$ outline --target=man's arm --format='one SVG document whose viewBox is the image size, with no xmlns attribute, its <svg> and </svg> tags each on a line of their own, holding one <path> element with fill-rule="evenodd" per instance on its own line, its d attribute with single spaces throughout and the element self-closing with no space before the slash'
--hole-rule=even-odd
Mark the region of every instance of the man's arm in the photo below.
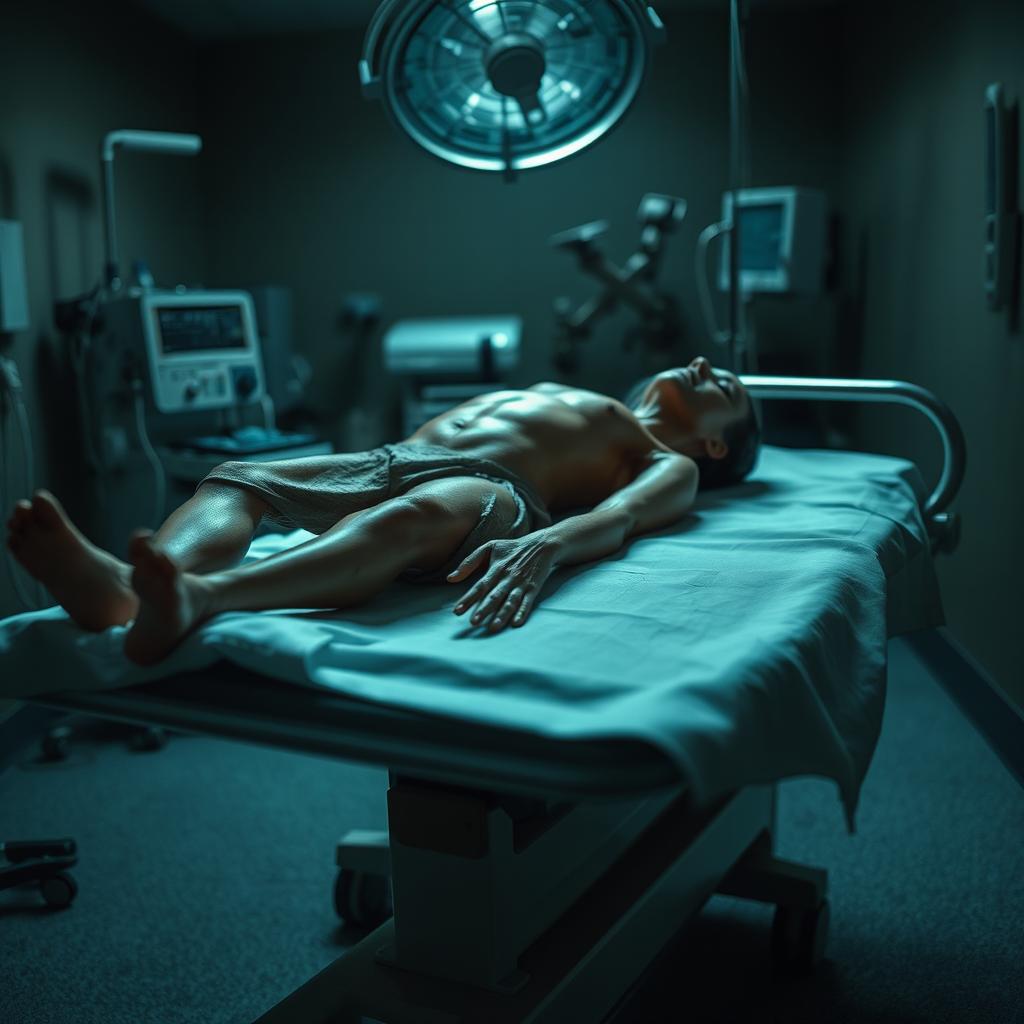
<svg viewBox="0 0 1024 1024">
<path fill-rule="evenodd" d="M 546 539 L 555 540 L 558 546 L 557 564 L 570 565 L 602 558 L 617 551 L 627 539 L 635 535 L 660 529 L 680 520 L 692 505 L 697 491 L 699 472 L 696 463 L 685 455 L 653 451 L 646 458 L 643 469 L 630 484 L 611 495 L 589 512 L 568 518 L 542 531 Z"/>
<path fill-rule="evenodd" d="M 488 629 L 495 632 L 509 624 L 520 627 L 527 619 L 547 578 L 557 566 L 596 560 L 613 553 L 632 535 L 665 527 L 681 519 L 692 505 L 697 489 L 699 472 L 695 461 L 680 454 L 655 450 L 647 455 L 643 468 L 633 481 L 590 511 L 517 539 L 488 541 L 468 557 L 447 579 L 457 583 L 484 565 L 487 572 L 461 597 L 452 610 L 459 615 L 476 605 L 470 621 L 477 626 L 490 619 Z"/>
</svg>

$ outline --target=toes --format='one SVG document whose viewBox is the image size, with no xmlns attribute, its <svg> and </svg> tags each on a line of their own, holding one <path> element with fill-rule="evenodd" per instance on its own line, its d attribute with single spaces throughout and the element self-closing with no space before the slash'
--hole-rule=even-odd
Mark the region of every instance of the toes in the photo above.
<svg viewBox="0 0 1024 1024">
<path fill-rule="evenodd" d="M 21 531 L 28 527 L 33 521 L 31 502 L 23 499 L 17 502 L 7 523 L 8 529 Z"/>
<path fill-rule="evenodd" d="M 162 573 L 165 578 L 170 579 L 177 575 L 178 568 L 172 559 L 164 552 L 157 549 L 153 549 L 153 560 L 154 566 Z"/>
<path fill-rule="evenodd" d="M 129 558 L 133 565 L 137 566 L 147 561 L 152 550 L 151 540 L 152 532 L 147 530 L 137 530 L 131 536 L 128 547 Z"/>
<path fill-rule="evenodd" d="M 165 579 L 171 579 L 178 573 L 178 568 L 175 562 L 164 552 L 155 546 L 152 539 L 153 535 L 151 531 L 139 530 L 132 535 L 129 544 L 129 554 L 132 564 L 137 568 L 144 568 L 151 573 L 155 573 Z"/>
<path fill-rule="evenodd" d="M 49 492 L 45 490 L 36 490 L 34 494 L 30 507 L 35 520 L 41 525 L 48 527 L 56 527 L 62 525 L 65 521 L 63 510 L 56 498 Z"/>
</svg>

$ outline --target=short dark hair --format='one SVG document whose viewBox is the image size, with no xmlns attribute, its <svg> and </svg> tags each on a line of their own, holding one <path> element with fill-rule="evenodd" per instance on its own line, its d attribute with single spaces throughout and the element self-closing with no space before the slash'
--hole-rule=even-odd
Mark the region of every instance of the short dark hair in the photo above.
<svg viewBox="0 0 1024 1024">
<path fill-rule="evenodd" d="M 699 490 L 725 487 L 738 483 L 753 471 L 758 459 L 761 442 L 761 429 L 753 403 L 748 397 L 748 408 L 746 416 L 732 423 L 723 430 L 723 440 L 728 448 L 727 454 L 719 460 L 708 456 L 692 456 L 700 471 Z M 655 374 L 636 383 L 626 394 L 624 402 L 630 409 L 635 409 Z"/>
</svg>

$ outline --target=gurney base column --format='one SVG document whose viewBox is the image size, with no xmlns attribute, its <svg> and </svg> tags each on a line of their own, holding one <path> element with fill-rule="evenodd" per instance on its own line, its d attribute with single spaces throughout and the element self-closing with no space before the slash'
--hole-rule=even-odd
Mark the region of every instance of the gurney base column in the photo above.
<svg viewBox="0 0 1024 1024">
<path fill-rule="evenodd" d="M 733 869 L 719 883 L 717 890 L 721 894 L 776 904 L 772 935 L 772 955 L 777 969 L 790 973 L 806 973 L 812 971 L 824 957 L 829 921 L 829 905 L 827 899 L 827 871 L 778 858 L 772 852 L 771 832 L 766 829 L 755 841 Z"/>
<path fill-rule="evenodd" d="M 395 921 L 388 921 L 263 1017 L 257 1024 L 358 1024 L 361 1014 L 387 1024 L 587 1024 L 604 1019 L 667 943 L 712 894 L 726 872 L 772 822 L 772 787 L 748 787 L 709 810 L 695 812 L 684 795 L 670 804 L 615 863 L 520 956 L 519 965 L 528 979 L 518 991 L 507 994 L 427 976 L 381 963 L 378 955 L 395 942 Z"/>
<path fill-rule="evenodd" d="M 719 893 L 788 907 L 799 910 L 817 908 L 825 897 L 827 889 L 827 871 L 778 858 L 772 853 L 770 833 L 765 831 L 755 842 L 744 856 L 722 880 L 717 889 Z"/>
<path fill-rule="evenodd" d="M 388 793 L 394 916 L 394 942 L 383 955 L 385 963 L 436 978 L 466 983 L 507 993 L 520 989 L 528 980 L 519 963 L 520 954 L 605 872 L 676 796 L 672 792 L 636 800 L 576 804 L 540 814 L 540 829 L 523 829 L 498 797 L 475 791 L 457 791 L 403 779 L 393 783 Z"/>
</svg>

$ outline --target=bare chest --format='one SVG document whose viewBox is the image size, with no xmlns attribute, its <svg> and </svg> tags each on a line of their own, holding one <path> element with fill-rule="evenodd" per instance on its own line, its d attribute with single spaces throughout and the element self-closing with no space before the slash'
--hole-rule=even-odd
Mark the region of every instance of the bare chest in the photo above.
<svg viewBox="0 0 1024 1024">
<path fill-rule="evenodd" d="M 554 395 L 527 391 L 494 393 L 461 405 L 424 425 L 409 440 L 437 444 L 491 458 L 529 480 L 552 509 L 593 506 L 634 478 L 638 457 L 651 448 L 650 441 L 624 405 L 594 392 L 566 390 Z"/>
</svg>

